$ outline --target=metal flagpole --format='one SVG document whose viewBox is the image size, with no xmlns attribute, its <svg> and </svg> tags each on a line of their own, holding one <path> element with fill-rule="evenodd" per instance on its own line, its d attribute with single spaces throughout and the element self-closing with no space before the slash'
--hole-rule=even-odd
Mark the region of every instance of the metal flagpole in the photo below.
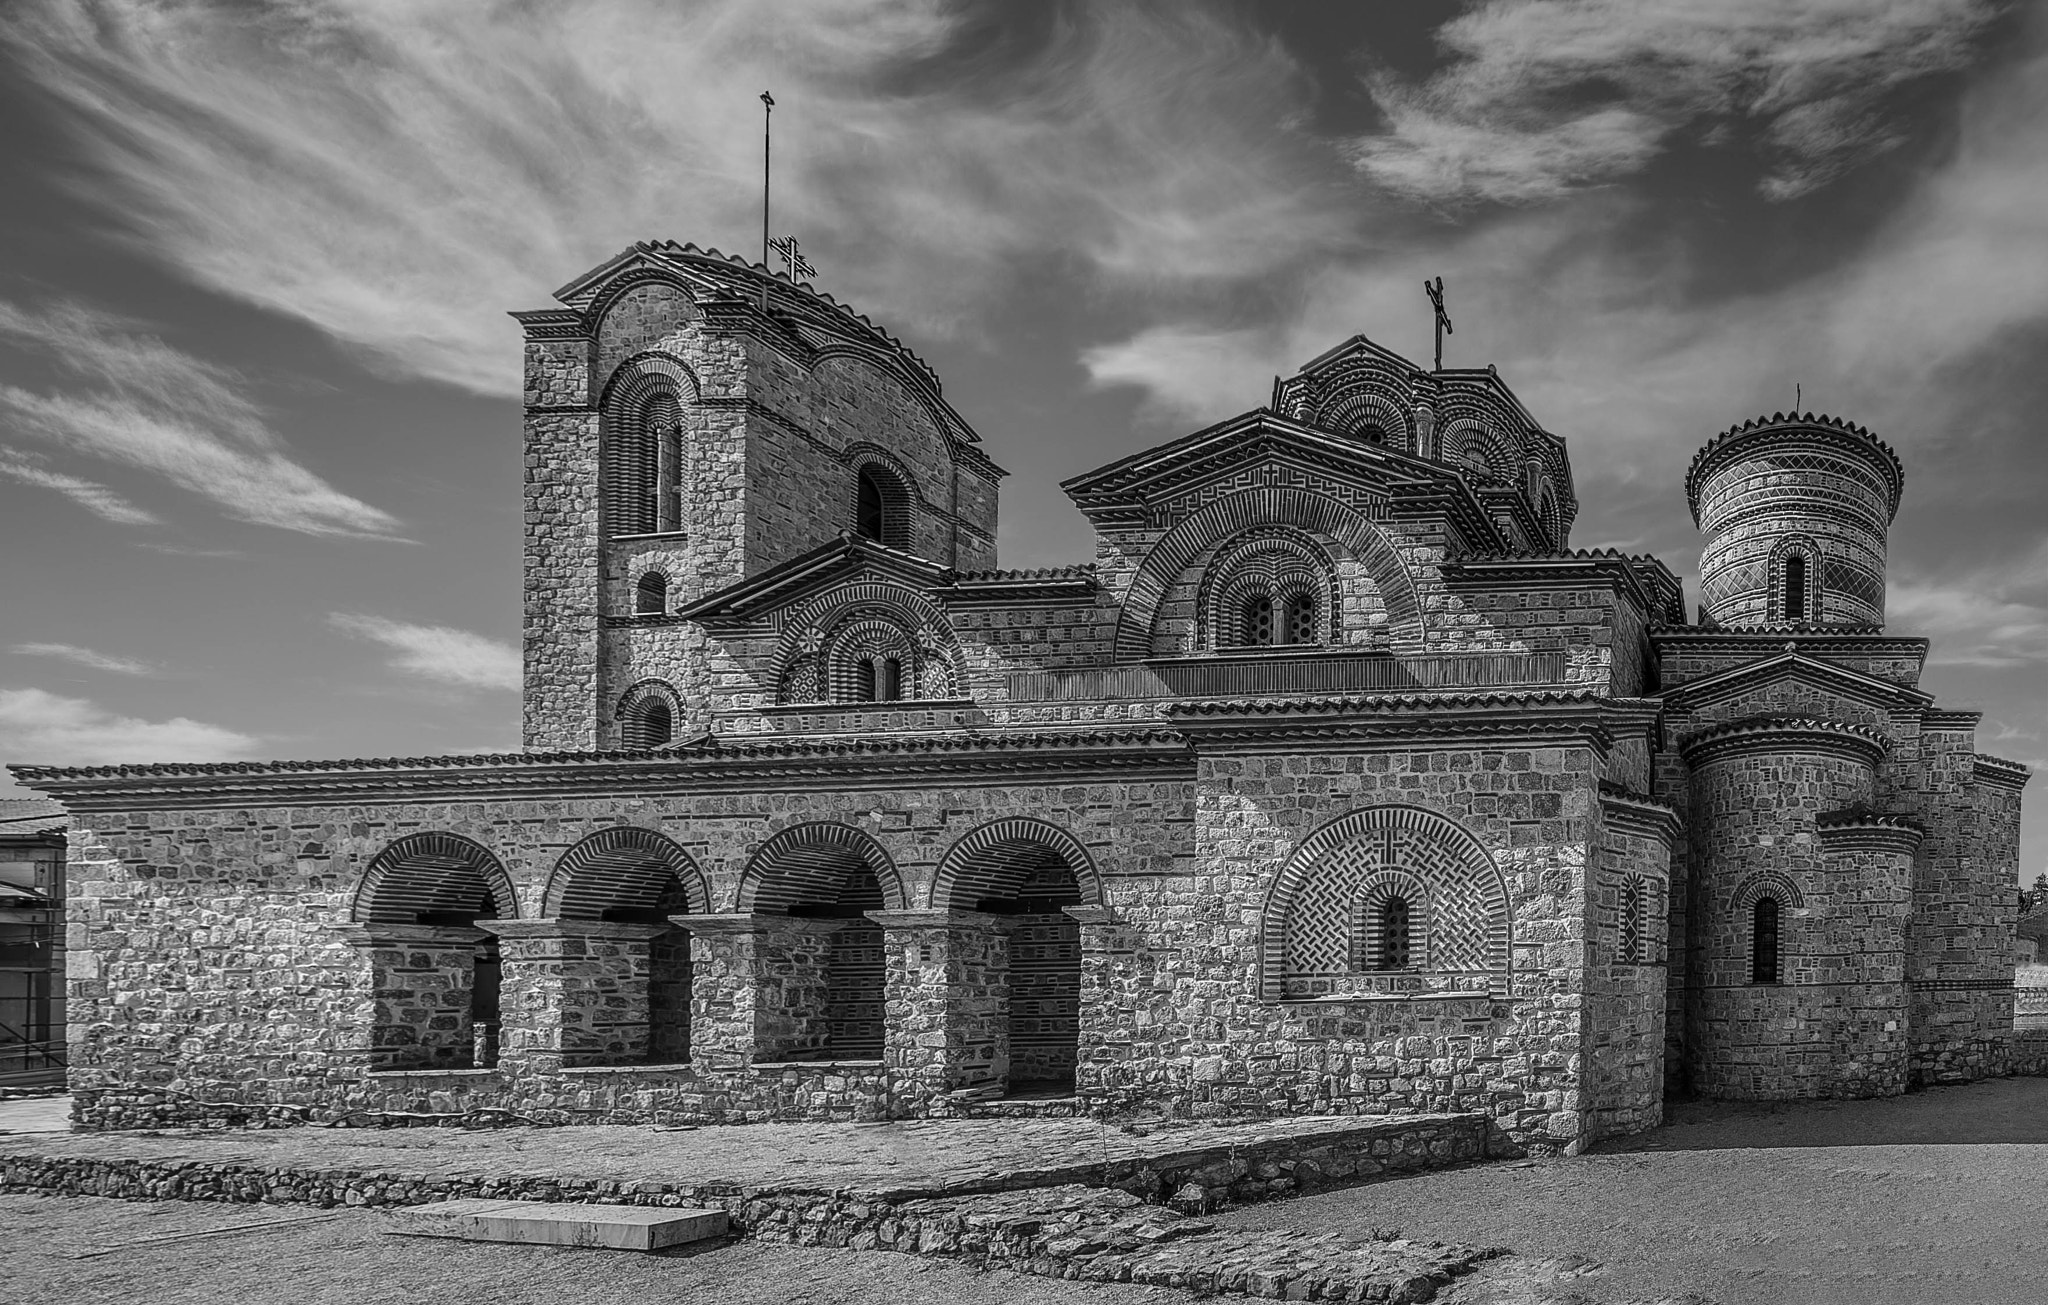
<svg viewBox="0 0 2048 1305">
<path fill-rule="evenodd" d="M 764 165 L 763 188 L 762 241 L 761 264 L 766 275 L 768 271 L 770 252 L 770 181 L 772 109 L 775 103 L 770 93 L 763 91 L 759 97 L 764 105 Z M 768 307 L 768 286 L 764 278 L 761 294 L 761 309 L 765 313 Z"/>
</svg>

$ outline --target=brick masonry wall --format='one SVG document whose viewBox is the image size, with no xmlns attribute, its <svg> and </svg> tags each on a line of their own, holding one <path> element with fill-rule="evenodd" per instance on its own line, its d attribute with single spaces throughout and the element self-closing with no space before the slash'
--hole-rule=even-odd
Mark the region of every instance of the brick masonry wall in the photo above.
<svg viewBox="0 0 2048 1305">
<path fill-rule="evenodd" d="M 1816 815 L 1871 801 L 1875 780 L 1870 761 L 1849 745 L 1836 750 L 1788 741 L 1706 756 L 1693 766 L 1690 820 L 1695 892 L 1692 925 L 1700 960 L 1687 1038 L 1694 1085 L 1710 1096 L 1739 1099 L 1889 1095 L 1906 1087 L 1905 930 L 1911 891 L 1911 844 L 1889 850 L 1832 847 L 1813 822 Z M 1751 905 L 1759 894 L 1779 899 L 1779 983 L 1757 985 L 1751 978 Z M 1796 887 L 1795 900 L 1777 883 Z"/>
</svg>

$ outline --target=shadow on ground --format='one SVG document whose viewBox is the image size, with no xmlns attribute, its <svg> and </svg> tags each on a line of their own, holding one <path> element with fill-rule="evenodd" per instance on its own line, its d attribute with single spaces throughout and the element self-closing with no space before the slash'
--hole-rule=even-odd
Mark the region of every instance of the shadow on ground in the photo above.
<svg viewBox="0 0 2048 1305">
<path fill-rule="evenodd" d="M 1761 1103 L 1684 1101 L 1667 1104 L 1665 1125 L 1651 1132 L 1597 1144 L 1592 1150 L 1600 1154 L 1652 1151 L 1916 1145 L 2048 1144 L 2048 1096 L 2041 1079 L 2017 1078 L 1917 1091 L 1900 1097 L 1854 1101 Z"/>
</svg>

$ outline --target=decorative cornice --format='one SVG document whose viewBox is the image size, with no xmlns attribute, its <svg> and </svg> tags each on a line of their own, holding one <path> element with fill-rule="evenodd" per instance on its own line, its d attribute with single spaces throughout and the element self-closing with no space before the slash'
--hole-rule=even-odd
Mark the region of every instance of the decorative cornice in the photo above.
<svg viewBox="0 0 2048 1305">
<path fill-rule="evenodd" d="M 1910 854 L 1924 838 L 1925 829 L 1918 820 L 1908 815 L 1877 812 L 1861 806 L 1820 813 L 1815 818 L 1816 834 L 1827 849 L 1833 851 L 1872 850 Z"/>
<path fill-rule="evenodd" d="M 1755 446 L 1788 438 L 1816 439 L 1857 455 L 1887 480 L 1888 514 L 1895 514 L 1903 488 L 1904 472 L 1896 453 L 1862 426 L 1823 414 L 1780 413 L 1767 418 L 1753 418 L 1714 437 L 1694 455 L 1685 479 L 1686 500 L 1698 524 L 1698 494 L 1703 481 L 1738 456 L 1755 451 Z"/>
<path fill-rule="evenodd" d="M 1924 707 L 1933 702 L 1933 696 L 1919 689 L 1906 687 L 1825 661 L 1788 651 L 1767 659 L 1738 665 L 1663 691 L 1662 701 L 1673 710 L 1690 709 L 1700 704 L 1736 696 L 1756 683 L 1792 679 L 1828 688 L 1865 702 L 1879 702 L 1892 707 Z"/>
<path fill-rule="evenodd" d="M 1649 795 L 1634 792 L 1612 781 L 1600 780 L 1598 788 L 1598 798 L 1605 821 L 1621 832 L 1660 838 L 1668 845 L 1676 840 L 1683 828 L 1683 819 L 1675 808 Z"/>
<path fill-rule="evenodd" d="M 1661 561 L 1650 555 L 1628 555 L 1615 550 L 1567 550 L 1540 554 L 1471 555 L 1448 559 L 1441 569 L 1446 578 L 1482 583 L 1495 588 L 1533 588 L 1575 583 L 1619 586 L 1627 592 L 1640 610 L 1653 619 L 1664 612 L 1680 584 Z"/>
<path fill-rule="evenodd" d="M 1291 749 L 1310 741 L 1373 745 L 1398 742 L 1414 745 L 1510 742 L 1588 745 L 1604 754 L 1618 736 L 1651 727 L 1656 718 L 1656 704 L 1604 697 L 1589 689 L 1525 692 L 1479 692 L 1185 701 L 1166 706 L 1164 715 L 1200 748 L 1223 747 L 1233 751 Z"/>
<path fill-rule="evenodd" d="M 10 768 L 24 785 L 62 798 L 76 811 L 260 805 L 583 797 L 721 792 L 788 785 L 854 787 L 959 783 L 976 776 L 1027 782 L 1087 776 L 1182 779 L 1193 776 L 1194 759 L 1185 736 L 1175 730 L 1133 729 L 1046 733 L 899 735 L 863 739 L 767 738 L 740 740 L 705 739 L 666 750 L 565 752 L 311 762 L 134 765 L 62 768 L 15 765 Z"/>
<path fill-rule="evenodd" d="M 542 309 L 508 314 L 521 323 L 527 340 L 569 340 L 589 343 L 594 337 L 582 314 L 572 309 Z"/>
<path fill-rule="evenodd" d="M 1697 732 L 1680 741 L 1679 748 L 1688 765 L 1699 766 L 1739 755 L 1816 752 L 1850 756 L 1873 765 L 1889 748 L 1889 740 L 1871 729 L 1841 722 L 1806 717 L 1756 716 L 1722 724 Z"/>
<path fill-rule="evenodd" d="M 1979 753 L 1974 760 L 1973 777 L 1978 783 L 1985 783 L 2017 793 L 2023 789 L 2033 775 L 2032 769 L 2026 764 Z"/>
</svg>

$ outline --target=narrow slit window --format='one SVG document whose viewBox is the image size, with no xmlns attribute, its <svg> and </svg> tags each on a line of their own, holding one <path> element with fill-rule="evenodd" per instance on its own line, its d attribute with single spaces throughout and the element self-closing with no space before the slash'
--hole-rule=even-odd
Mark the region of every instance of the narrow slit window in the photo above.
<svg viewBox="0 0 2048 1305">
<path fill-rule="evenodd" d="M 1244 604 L 1242 626 L 1242 644 L 1249 646 L 1266 646 L 1274 643 L 1274 605 L 1271 597 L 1262 595 L 1250 599 Z"/>
<path fill-rule="evenodd" d="M 1775 899 L 1767 897 L 1757 901 L 1753 908 L 1752 931 L 1752 963 L 1751 982 L 1758 984 L 1775 984 L 1780 982 L 1779 936 L 1780 930 L 1780 906 Z"/>
<path fill-rule="evenodd" d="M 1385 971 L 1401 970 L 1409 968 L 1412 952 L 1410 902 L 1403 896 L 1391 896 L 1378 906 L 1378 943 L 1375 968 Z"/>
<path fill-rule="evenodd" d="M 881 663 L 879 699 L 883 701 L 897 701 L 902 699 L 902 662 L 896 658 L 888 658 Z"/>
<path fill-rule="evenodd" d="M 864 659 L 857 663 L 855 669 L 855 700 L 862 702 L 872 702 L 877 700 L 877 668 L 873 661 Z"/>
<path fill-rule="evenodd" d="M 1803 554 L 1793 553 L 1785 560 L 1783 608 L 1785 620 L 1797 622 L 1807 619 L 1806 589 L 1807 585 L 1807 561 Z"/>
</svg>

